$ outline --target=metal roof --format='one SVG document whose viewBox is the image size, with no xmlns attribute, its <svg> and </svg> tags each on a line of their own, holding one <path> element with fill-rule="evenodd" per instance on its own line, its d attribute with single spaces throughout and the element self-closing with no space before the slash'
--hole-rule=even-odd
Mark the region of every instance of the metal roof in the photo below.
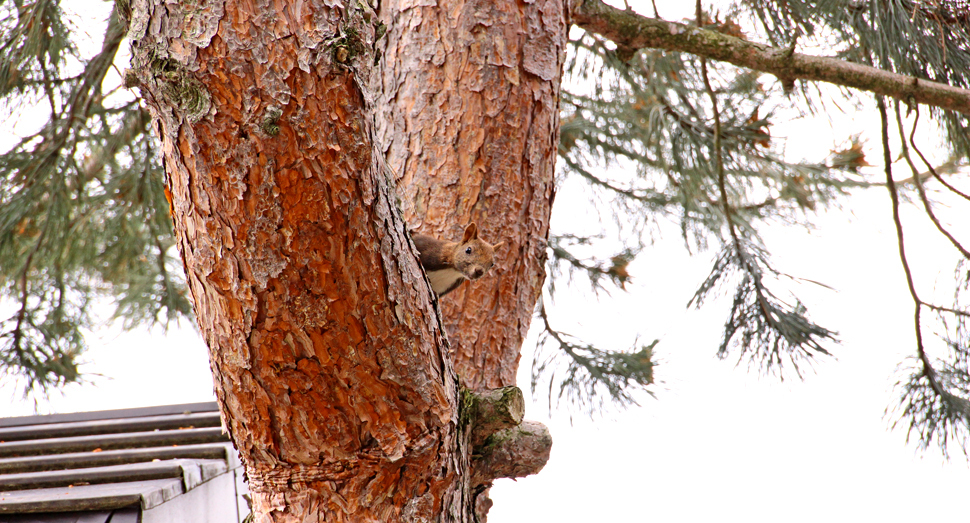
<svg viewBox="0 0 970 523">
<path fill-rule="evenodd" d="M 239 466 L 235 451 L 222 431 L 216 402 L 0 419 L 0 522 L 110 522 L 138 521 L 141 511 L 153 508 Z"/>
</svg>

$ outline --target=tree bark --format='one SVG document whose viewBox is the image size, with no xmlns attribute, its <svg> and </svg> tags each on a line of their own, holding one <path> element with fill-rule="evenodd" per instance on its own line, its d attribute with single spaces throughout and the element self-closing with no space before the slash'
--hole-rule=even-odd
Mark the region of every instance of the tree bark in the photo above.
<svg viewBox="0 0 970 523">
<path fill-rule="evenodd" d="M 563 0 L 538 0 L 523 2 L 483 0 L 428 2 L 403 0 L 382 3 L 382 17 L 389 25 L 381 71 L 377 132 L 394 175 L 408 227 L 443 239 L 458 240 L 465 225 L 476 221 L 482 237 L 490 243 L 505 242 L 497 251 L 495 266 L 483 279 L 465 284 L 442 300 L 441 307 L 456 369 L 464 385 L 477 391 L 515 385 L 521 344 L 527 333 L 545 274 L 546 243 L 553 196 L 554 172 L 559 135 L 559 100 L 561 71 L 565 55 L 567 23 Z"/>
<path fill-rule="evenodd" d="M 435 8 L 391 3 L 376 14 L 362 2 L 251 3 L 224 1 L 198 3 L 134 0 L 130 35 L 134 51 L 130 81 L 138 84 L 161 135 L 176 235 L 201 331 L 208 345 L 215 387 L 227 429 L 247 469 L 256 521 L 472 521 L 489 503 L 471 484 L 471 428 L 460 416 L 459 387 L 451 357 L 462 361 L 475 388 L 514 383 L 518 352 L 543 278 L 542 261 L 548 224 L 558 124 L 558 80 L 566 38 L 563 2 L 517 3 L 442 4 Z M 432 292 L 424 279 L 392 186 L 396 181 L 405 209 L 425 208 L 423 222 L 456 231 L 470 218 L 478 220 L 487 240 L 509 242 L 489 283 L 445 305 L 460 350 L 450 355 Z M 432 54 L 411 52 L 408 29 L 423 25 L 443 35 Z M 428 102 L 413 82 L 441 81 L 431 103 L 402 109 L 405 92 L 416 94 L 414 104 Z M 396 151 L 398 174 L 388 172 L 384 151 Z M 469 76 L 452 75 L 477 68 L 484 72 L 473 87 Z M 480 30 L 503 26 L 503 41 Z M 402 165 L 435 165 L 438 170 L 402 169 Z M 485 466 L 484 482 L 496 477 Z"/>
</svg>

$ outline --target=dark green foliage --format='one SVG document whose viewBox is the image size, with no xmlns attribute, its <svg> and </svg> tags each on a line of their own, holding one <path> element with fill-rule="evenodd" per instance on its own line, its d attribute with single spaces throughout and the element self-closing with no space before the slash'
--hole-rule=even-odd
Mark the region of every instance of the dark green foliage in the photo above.
<svg viewBox="0 0 970 523">
<path fill-rule="evenodd" d="M 104 80 L 113 63 L 127 27 L 112 15 L 99 53 L 87 58 L 70 41 L 58 3 L 41 0 L 30 4 L 6 5 L 0 9 L 3 42 L 6 50 L 0 57 L 0 84 L 4 109 L 17 119 L 45 121 L 38 129 L 30 131 L 0 156 L 0 290 L 4 317 L 0 321 L 0 372 L 22 380 L 25 391 L 45 391 L 51 387 L 78 380 L 77 359 L 85 347 L 81 329 L 92 327 L 99 319 L 91 313 L 91 303 L 101 297 L 114 298 L 117 316 L 129 327 L 142 323 L 166 322 L 191 312 L 181 283 L 182 271 L 174 256 L 170 217 L 163 189 L 163 176 L 155 140 L 146 133 L 150 118 L 135 99 L 105 89 Z"/>
</svg>

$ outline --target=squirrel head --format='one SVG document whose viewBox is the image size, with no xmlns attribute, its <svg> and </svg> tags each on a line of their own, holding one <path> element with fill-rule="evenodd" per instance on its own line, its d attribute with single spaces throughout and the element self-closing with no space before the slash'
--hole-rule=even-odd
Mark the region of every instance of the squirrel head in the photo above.
<svg viewBox="0 0 970 523">
<path fill-rule="evenodd" d="M 493 245 L 478 238 L 478 232 L 476 223 L 470 223 L 465 229 L 462 240 L 455 246 L 454 267 L 470 280 L 475 280 L 482 277 L 494 264 L 494 250 L 505 242 L 500 242 Z"/>
</svg>

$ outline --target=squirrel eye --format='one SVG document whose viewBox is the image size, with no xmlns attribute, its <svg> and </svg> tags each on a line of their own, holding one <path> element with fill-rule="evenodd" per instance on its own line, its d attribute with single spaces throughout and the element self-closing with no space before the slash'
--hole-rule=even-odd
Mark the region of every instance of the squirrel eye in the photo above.
<svg viewBox="0 0 970 523">
<path fill-rule="evenodd" d="M 472 253 L 472 249 L 471 247 L 467 247 L 465 251 L 466 254 L 470 254 Z"/>
</svg>

